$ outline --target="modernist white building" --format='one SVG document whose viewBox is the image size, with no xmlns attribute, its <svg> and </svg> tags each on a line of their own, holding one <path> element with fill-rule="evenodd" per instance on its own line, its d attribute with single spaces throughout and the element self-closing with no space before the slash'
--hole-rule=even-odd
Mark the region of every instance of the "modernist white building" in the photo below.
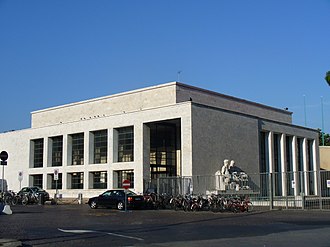
<svg viewBox="0 0 330 247">
<path fill-rule="evenodd" d="M 31 128 L 0 134 L 0 149 L 9 152 L 8 164 L 5 168 L 5 178 L 8 182 L 9 189 L 16 191 L 21 187 L 36 185 L 55 193 L 54 169 L 59 172 L 58 188 L 63 197 L 76 197 L 78 193 L 83 193 L 84 197 L 102 193 L 105 189 L 120 188 L 124 179 L 129 179 L 132 183 L 132 188 L 139 193 L 145 191 L 152 181 L 160 177 L 180 177 L 202 175 L 214 175 L 221 167 L 224 159 L 234 159 L 239 167 L 250 174 L 309 171 L 313 173 L 304 173 L 304 186 L 297 184 L 288 189 L 286 176 L 282 176 L 276 185 L 280 194 L 299 194 L 302 190 L 307 194 L 318 194 L 317 177 L 314 172 L 319 170 L 318 131 L 311 129 L 292 125 L 292 112 L 267 106 L 176 82 L 165 84 L 40 110 L 31 113 Z M 17 178 L 22 174 L 21 184 Z"/>
</svg>

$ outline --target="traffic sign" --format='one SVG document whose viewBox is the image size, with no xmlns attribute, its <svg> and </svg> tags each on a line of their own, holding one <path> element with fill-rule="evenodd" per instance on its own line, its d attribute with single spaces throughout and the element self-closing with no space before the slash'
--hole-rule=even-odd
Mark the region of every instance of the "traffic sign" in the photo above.
<svg viewBox="0 0 330 247">
<path fill-rule="evenodd" d="M 0 158 L 2 161 L 6 161 L 8 158 L 8 153 L 6 151 L 2 151 L 0 154 Z"/>
<path fill-rule="evenodd" d="M 19 171 L 18 176 L 18 180 L 21 182 L 23 179 L 23 172 L 21 171 Z"/>
<path fill-rule="evenodd" d="M 59 169 L 54 169 L 54 180 L 57 181 L 59 177 L 58 173 L 59 175 Z"/>
<path fill-rule="evenodd" d="M 123 188 L 126 189 L 130 188 L 130 180 L 127 180 L 127 179 L 123 181 Z"/>
</svg>

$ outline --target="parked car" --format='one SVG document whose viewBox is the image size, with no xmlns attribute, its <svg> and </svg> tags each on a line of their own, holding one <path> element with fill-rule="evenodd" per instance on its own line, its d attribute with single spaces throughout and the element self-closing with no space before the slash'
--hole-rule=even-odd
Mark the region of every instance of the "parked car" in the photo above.
<svg viewBox="0 0 330 247">
<path fill-rule="evenodd" d="M 112 190 L 108 190 L 98 196 L 90 198 L 88 201 L 88 205 L 93 209 L 95 209 L 99 207 L 102 207 L 115 208 L 119 210 L 124 210 L 125 208 L 125 190 L 121 189 L 116 189 Z M 144 198 L 142 195 L 138 195 L 132 191 L 128 190 L 127 191 L 127 202 L 127 208 L 134 209 L 142 208 L 144 205 Z"/>
<path fill-rule="evenodd" d="M 50 200 L 49 193 L 41 188 L 36 186 L 31 186 L 33 187 L 23 187 L 18 193 L 19 196 L 25 195 L 28 197 L 29 201 L 29 203 L 35 203 L 39 202 L 41 196 L 43 200 L 41 201 L 44 202 Z"/>
</svg>

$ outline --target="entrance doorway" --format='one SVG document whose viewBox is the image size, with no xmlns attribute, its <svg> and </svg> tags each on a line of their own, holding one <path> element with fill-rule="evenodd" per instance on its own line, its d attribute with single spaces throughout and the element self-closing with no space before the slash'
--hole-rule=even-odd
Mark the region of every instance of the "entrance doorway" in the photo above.
<svg viewBox="0 0 330 247">
<path fill-rule="evenodd" d="M 181 169 L 180 165 L 181 141 L 181 126 L 180 119 L 171 120 L 151 123 L 149 124 L 150 130 L 150 172 L 151 180 L 154 180 L 160 177 L 170 177 L 177 176 L 181 175 L 180 169 Z"/>
</svg>

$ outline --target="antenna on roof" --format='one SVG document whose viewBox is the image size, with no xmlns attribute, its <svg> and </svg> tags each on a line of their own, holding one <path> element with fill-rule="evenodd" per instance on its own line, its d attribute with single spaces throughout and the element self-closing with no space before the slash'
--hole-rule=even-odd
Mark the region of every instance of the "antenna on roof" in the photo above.
<svg viewBox="0 0 330 247">
<path fill-rule="evenodd" d="M 180 82 L 180 75 L 182 71 L 181 70 L 177 72 L 177 82 Z"/>
</svg>

